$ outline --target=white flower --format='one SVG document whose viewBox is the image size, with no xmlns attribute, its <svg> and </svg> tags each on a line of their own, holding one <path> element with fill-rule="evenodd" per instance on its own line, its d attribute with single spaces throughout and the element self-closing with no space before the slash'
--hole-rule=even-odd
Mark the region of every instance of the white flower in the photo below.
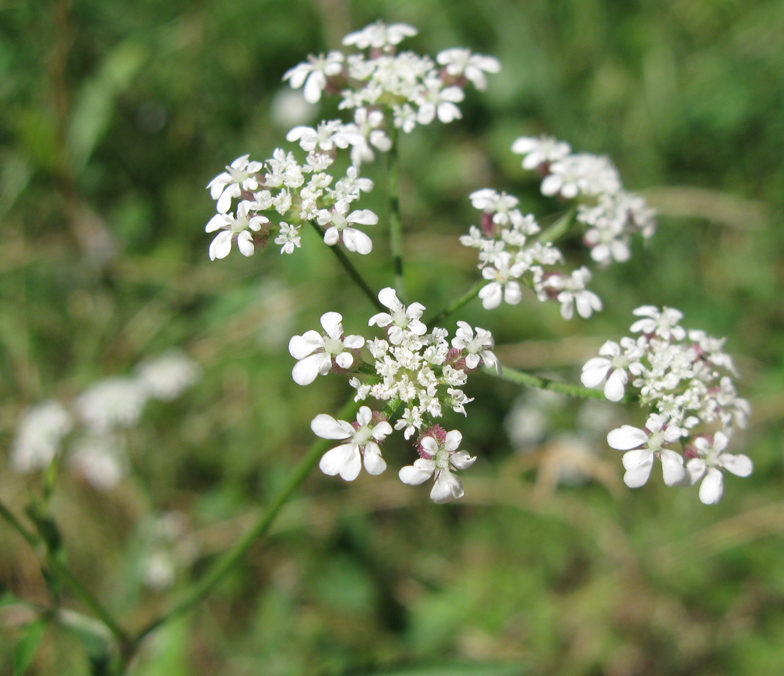
<svg viewBox="0 0 784 676">
<path fill-rule="evenodd" d="M 121 436 L 113 435 L 85 437 L 75 442 L 69 454 L 69 462 L 73 470 L 85 479 L 97 490 L 105 491 L 114 488 L 128 472 L 128 463 L 125 447 L 125 441 Z"/>
<path fill-rule="evenodd" d="M 130 428 L 138 421 L 149 396 L 147 389 L 138 379 L 114 376 L 103 379 L 77 397 L 73 404 L 79 417 L 91 433 L 98 436 L 103 435 L 117 428 Z"/>
<path fill-rule="evenodd" d="M 464 91 L 458 87 L 443 87 L 443 82 L 438 78 L 433 77 L 426 80 L 423 89 L 417 98 L 418 105 L 417 120 L 420 124 L 430 124 L 437 117 L 442 123 L 448 123 L 462 117 L 461 111 L 456 104 L 464 99 Z"/>
<path fill-rule="evenodd" d="M 497 372 L 501 374 L 501 366 L 493 352 L 494 342 L 492 335 L 489 331 L 476 327 L 476 338 L 470 325 L 463 321 L 458 321 L 456 335 L 452 342 L 453 348 L 467 351 L 465 359 L 466 366 L 470 369 L 475 369 L 482 363 L 489 368 L 495 368 Z"/>
<path fill-rule="evenodd" d="M 589 318 L 594 311 L 600 311 L 602 307 L 602 302 L 596 294 L 586 289 L 585 285 L 591 280 L 591 274 L 588 268 L 582 267 L 572 272 L 570 277 L 559 274 L 554 274 L 546 279 L 544 286 L 555 291 L 557 299 L 561 304 L 561 316 L 567 320 L 572 319 L 575 306 L 579 315 L 585 319 Z"/>
<path fill-rule="evenodd" d="M 217 200 L 217 212 L 226 213 L 230 208 L 232 199 L 240 197 L 243 190 L 253 192 L 259 188 L 256 174 L 262 170 L 262 162 L 249 162 L 249 155 L 244 155 L 234 160 L 230 165 L 226 167 L 226 171 L 213 178 L 207 185 L 213 199 Z"/>
<path fill-rule="evenodd" d="M 50 400 L 31 407 L 21 417 L 11 449 L 11 466 L 16 472 L 25 473 L 47 468 L 59 453 L 62 439 L 73 427 L 73 418 L 60 403 Z"/>
<path fill-rule="evenodd" d="M 366 107 L 360 107 L 355 110 L 354 117 L 354 123 L 345 125 L 345 130 L 353 135 L 354 140 L 351 151 L 352 165 L 359 166 L 365 162 L 372 162 L 375 158 L 371 145 L 383 152 L 388 152 L 392 146 L 392 142 L 383 129 L 385 119 L 383 113 L 379 110 L 368 111 Z"/>
<path fill-rule="evenodd" d="M 355 356 L 351 351 L 359 350 L 366 343 L 363 337 L 356 335 L 343 337 L 342 316 L 334 311 L 323 314 L 320 321 L 326 333 L 322 335 L 312 329 L 301 336 L 297 335 L 292 337 L 289 343 L 289 352 L 298 362 L 292 370 L 292 378 L 298 384 L 303 386 L 312 383 L 318 375 L 326 375 L 332 368 L 333 362 L 341 369 L 347 370 L 353 367 Z"/>
<path fill-rule="evenodd" d="M 524 155 L 522 166 L 529 171 L 544 165 L 563 159 L 572 151 L 569 144 L 549 136 L 540 137 L 521 137 L 515 140 L 511 149 L 513 153 Z"/>
<path fill-rule="evenodd" d="M 629 329 L 633 332 L 641 332 L 645 334 L 654 334 L 666 340 L 672 337 L 677 340 L 682 340 L 686 335 L 686 331 L 677 325 L 684 315 L 676 309 L 664 307 L 661 312 L 656 306 L 642 306 L 634 309 L 633 314 L 644 318 L 635 322 Z"/>
<path fill-rule="evenodd" d="M 349 202 L 345 200 L 339 200 L 331 210 L 324 209 L 318 212 L 317 221 L 321 226 L 329 226 L 324 235 L 324 242 L 330 246 L 334 246 L 342 239 L 347 250 L 361 254 L 369 254 L 372 250 L 372 241 L 365 233 L 350 226 L 350 224 L 357 224 L 372 225 L 378 223 L 378 218 L 371 210 L 356 210 L 347 216 L 349 208 Z"/>
<path fill-rule="evenodd" d="M 407 37 L 416 35 L 418 31 L 414 27 L 402 23 L 398 23 L 387 25 L 380 21 L 378 21 L 358 31 L 349 34 L 343 38 L 343 45 L 354 45 L 359 49 L 365 49 L 369 47 L 376 49 L 380 49 L 398 44 Z"/>
<path fill-rule="evenodd" d="M 328 78 L 341 74 L 343 66 L 344 56 L 340 51 L 331 51 L 327 55 L 309 56 L 307 63 L 302 63 L 287 71 L 283 77 L 283 81 L 290 80 L 291 88 L 298 89 L 304 85 L 304 96 L 306 101 L 312 104 L 317 103 L 320 99 L 323 91 L 326 87 Z"/>
<path fill-rule="evenodd" d="M 347 442 L 326 452 L 319 463 L 320 469 L 326 474 L 332 476 L 339 474 L 346 481 L 353 481 L 359 474 L 363 458 L 366 471 L 372 475 L 378 475 L 386 469 L 386 464 L 381 455 L 379 444 L 393 431 L 391 425 L 384 420 L 373 424 L 373 414 L 370 408 L 362 406 L 359 410 L 355 424 L 337 420 L 331 416 L 321 413 L 311 422 L 311 429 L 316 435 L 325 439 L 345 440 Z"/>
<path fill-rule="evenodd" d="M 428 479 L 434 476 L 435 482 L 430 494 L 431 499 L 436 503 L 440 504 L 463 497 L 464 491 L 460 480 L 452 471 L 467 469 L 475 462 L 476 457 L 471 457 L 466 451 L 457 451 L 462 441 L 462 436 L 459 431 L 455 430 L 446 433 L 443 442 L 439 442 L 432 436 L 424 436 L 420 442 L 421 456 L 412 466 L 403 467 L 399 472 L 399 477 L 402 482 L 411 485 L 419 485 Z"/>
<path fill-rule="evenodd" d="M 633 340 L 625 337 L 620 344 L 608 340 L 599 350 L 600 357 L 590 359 L 582 368 L 581 381 L 585 387 L 596 388 L 605 382 L 604 391 L 605 396 L 609 401 L 617 402 L 623 399 L 629 376 L 627 370 L 633 359 L 638 358 L 642 355 L 642 350 L 638 348 Z"/>
<path fill-rule="evenodd" d="M 376 325 L 382 328 L 387 328 L 387 334 L 392 345 L 400 345 L 407 333 L 422 337 L 427 331 L 426 325 L 419 320 L 426 308 L 421 304 L 415 302 L 407 307 L 401 303 L 396 294 L 395 290 L 390 287 L 386 287 L 380 291 L 378 297 L 381 303 L 391 311 L 391 313 L 379 313 L 371 317 L 368 323 L 370 327 Z"/>
<path fill-rule="evenodd" d="M 675 442 L 683 435 L 683 431 L 675 425 L 667 425 L 666 415 L 650 414 L 644 430 L 626 425 L 611 431 L 606 438 L 608 443 L 613 449 L 626 451 L 623 457 L 623 463 L 626 470 L 624 481 L 629 488 L 636 488 L 645 484 L 649 478 L 655 457 L 659 457 L 662 463 L 664 481 L 669 487 L 684 480 L 685 474 L 683 458 L 679 453 L 664 447 Z"/>
<path fill-rule="evenodd" d="M 281 222 L 279 234 L 274 241 L 276 244 L 281 245 L 281 253 L 292 254 L 295 248 L 301 248 L 301 238 L 299 234 L 301 226 L 291 225 L 285 222 Z"/>
<path fill-rule="evenodd" d="M 250 230 L 256 232 L 260 231 L 263 224 L 269 223 L 269 219 L 264 216 L 256 214 L 249 217 L 249 208 L 252 203 L 243 200 L 238 206 L 236 217 L 231 214 L 216 214 L 208 223 L 205 228 L 206 232 L 220 231 L 210 244 L 209 255 L 211 260 L 222 259 L 230 254 L 232 242 L 236 242 L 238 250 L 245 256 L 250 256 L 254 253 L 255 245 Z"/>
<path fill-rule="evenodd" d="M 200 376 L 200 370 L 197 364 L 181 351 L 173 350 L 153 360 L 142 363 L 137 368 L 140 383 L 145 389 L 150 397 L 164 401 L 170 401 L 174 399 L 197 382 Z"/>
<path fill-rule="evenodd" d="M 724 452 L 729 442 L 729 437 L 721 431 L 715 433 L 713 439 L 703 435 L 697 436 L 694 442 L 694 446 L 700 457 L 693 458 L 687 462 L 686 468 L 692 484 L 702 479 L 699 494 L 700 500 L 705 504 L 717 504 L 723 495 L 723 478 L 722 469 L 741 477 L 747 477 L 753 472 L 753 462 L 744 454 L 735 455 Z"/>
<path fill-rule="evenodd" d="M 526 264 L 522 262 L 513 263 L 512 255 L 504 251 L 494 257 L 493 265 L 483 268 L 482 275 L 485 279 L 492 281 L 481 289 L 478 295 L 485 309 L 493 309 L 499 307 L 502 300 L 511 305 L 518 304 L 522 299 L 522 289 L 520 283 L 515 280 L 524 273 L 527 268 Z"/>
<path fill-rule="evenodd" d="M 286 140 L 290 142 L 298 141 L 301 148 L 309 152 L 315 151 L 328 153 L 338 148 L 346 148 L 351 144 L 364 142 L 363 137 L 354 131 L 346 128 L 340 120 L 333 120 L 329 121 L 323 121 L 315 128 L 304 126 L 298 126 L 291 129 L 286 136 Z"/>
<path fill-rule="evenodd" d="M 474 84 L 478 90 L 485 90 L 487 86 L 485 73 L 499 73 L 501 68 L 500 62 L 496 58 L 471 53 L 470 49 L 458 48 L 451 48 L 440 52 L 436 58 L 437 62 L 445 67 L 446 73 L 453 77 L 463 76 Z"/>
</svg>

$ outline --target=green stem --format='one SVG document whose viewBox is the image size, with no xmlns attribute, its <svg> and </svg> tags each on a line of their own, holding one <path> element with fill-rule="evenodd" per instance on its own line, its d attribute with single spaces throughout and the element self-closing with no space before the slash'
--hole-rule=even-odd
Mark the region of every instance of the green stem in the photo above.
<svg viewBox="0 0 784 676">
<path fill-rule="evenodd" d="M 388 161 L 387 165 L 388 169 L 388 192 L 390 243 L 394 276 L 394 285 L 399 299 L 405 304 L 405 289 L 403 277 L 404 268 L 403 259 L 403 241 L 402 224 L 400 208 L 400 170 L 397 128 L 390 126 L 389 133 L 392 144 L 387 156 Z"/>
<path fill-rule="evenodd" d="M 40 544 L 39 540 L 32 532 L 25 528 L 12 512 L 0 501 L 0 514 L 23 538 L 33 549 L 38 550 L 39 544 Z"/>
<path fill-rule="evenodd" d="M 144 638 L 162 625 L 181 615 L 185 614 L 206 597 L 229 572 L 236 567 L 257 539 L 266 534 L 277 516 L 290 497 L 302 484 L 325 452 L 337 442 L 333 440 L 318 439 L 312 445 L 285 483 L 253 525 L 242 538 L 216 560 L 202 578 L 167 612 L 144 627 L 134 638 L 133 644 L 136 649 Z M 343 420 L 350 420 L 356 413 L 360 405 L 352 399 L 345 404 L 336 417 Z"/>
<path fill-rule="evenodd" d="M 103 605 L 71 572 L 64 564 L 60 562 L 54 554 L 47 552 L 44 558 L 47 566 L 86 606 L 90 608 L 99 619 L 114 636 L 124 651 L 130 644 L 130 638 L 127 634 Z M 25 540 L 31 547 L 40 553 L 42 548 L 42 542 L 32 533 L 22 525 L 14 515 L 4 504 L 0 501 L 0 514 Z"/>
<path fill-rule="evenodd" d="M 491 375 L 516 384 L 551 391 L 577 398 L 607 400 L 602 389 L 594 389 L 560 382 L 503 366 L 501 375 L 489 368 L 484 371 Z M 628 402 L 633 400 L 627 396 L 620 401 Z"/>
<path fill-rule="evenodd" d="M 377 295 L 370 287 L 348 257 L 343 249 L 337 245 L 328 247 L 352 279 L 376 308 L 380 311 L 384 312 L 388 310 L 378 299 Z M 309 221 L 313 228 L 323 237 L 323 230 L 316 222 Z"/>
<path fill-rule="evenodd" d="M 576 209 L 569 209 L 566 213 L 551 226 L 539 234 L 536 241 L 543 243 L 551 243 L 556 241 L 565 235 L 575 222 L 576 213 Z"/>
</svg>

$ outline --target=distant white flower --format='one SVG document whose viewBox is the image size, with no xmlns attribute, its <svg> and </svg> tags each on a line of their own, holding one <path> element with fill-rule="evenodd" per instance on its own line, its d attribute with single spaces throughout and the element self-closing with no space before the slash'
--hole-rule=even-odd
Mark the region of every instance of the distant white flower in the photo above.
<svg viewBox="0 0 784 676">
<path fill-rule="evenodd" d="M 328 78 L 339 75 L 343 67 L 344 55 L 338 51 L 331 51 L 327 55 L 309 56 L 307 63 L 302 63 L 287 71 L 283 77 L 284 81 L 289 80 L 292 88 L 299 89 L 304 85 L 304 97 L 307 102 L 313 104 L 319 101 L 323 92 L 327 85 Z"/>
<path fill-rule="evenodd" d="M 140 417 L 149 395 L 147 389 L 138 379 L 113 376 L 99 381 L 76 398 L 74 404 L 77 415 L 93 435 L 100 436 L 119 428 L 129 428 L 136 424 Z"/>
<path fill-rule="evenodd" d="M 452 472 L 456 470 L 468 469 L 475 461 L 477 457 L 471 457 L 466 451 L 457 451 L 462 441 L 462 434 L 456 430 L 447 432 L 442 442 L 437 441 L 433 436 L 424 436 L 420 442 L 421 456 L 413 465 L 404 467 L 399 472 L 399 477 L 402 482 L 411 485 L 419 485 L 434 476 L 435 481 L 429 497 L 436 503 L 441 504 L 463 497 L 464 493 L 461 480 Z"/>
<path fill-rule="evenodd" d="M 521 137 L 515 140 L 512 146 L 512 153 L 524 155 L 522 166 L 529 171 L 544 165 L 563 159 L 572 151 L 569 144 L 549 136 L 540 137 Z"/>
<path fill-rule="evenodd" d="M 685 472 L 683 458 L 679 453 L 665 447 L 679 440 L 683 434 L 682 430 L 674 425 L 668 425 L 666 416 L 652 413 L 647 420 L 645 430 L 626 425 L 611 431 L 606 438 L 608 443 L 613 449 L 625 451 L 622 461 L 626 470 L 624 481 L 629 488 L 636 488 L 645 484 L 649 478 L 655 458 L 660 457 L 665 483 L 669 486 L 677 484 L 685 478 Z"/>
<path fill-rule="evenodd" d="M 691 459 L 687 462 L 686 467 L 691 483 L 695 484 L 702 478 L 699 494 L 700 500 L 705 504 L 717 504 L 723 495 L 723 478 L 722 469 L 741 477 L 748 477 L 753 471 L 753 463 L 747 456 L 742 454 L 735 455 L 724 452 L 730 439 L 727 435 L 719 431 L 711 438 L 704 435 L 697 436 L 694 442 L 694 446 L 699 456 Z"/>
<path fill-rule="evenodd" d="M 494 343 L 492 335 L 489 331 L 476 327 L 476 337 L 473 329 L 465 321 L 458 321 L 456 334 L 452 341 L 452 346 L 457 349 L 466 351 L 465 364 L 470 369 L 475 369 L 481 364 L 489 368 L 495 368 L 497 372 L 501 374 L 501 366 L 492 350 Z"/>
<path fill-rule="evenodd" d="M 17 472 L 26 473 L 47 468 L 60 451 L 62 439 L 73 427 L 73 418 L 63 406 L 54 400 L 49 400 L 36 405 L 28 409 L 22 414 L 11 449 L 11 466 Z"/>
<path fill-rule="evenodd" d="M 262 225 L 269 223 L 269 219 L 262 215 L 256 214 L 249 216 L 249 210 L 250 202 L 244 201 L 238 205 L 236 218 L 233 214 L 216 214 L 208 223 L 205 228 L 206 233 L 220 231 L 210 244 L 209 255 L 211 260 L 222 259 L 230 254 L 232 242 L 236 242 L 237 247 L 241 254 L 247 257 L 254 253 L 255 245 L 250 231 L 257 232 L 261 230 Z"/>
<path fill-rule="evenodd" d="M 401 23 L 396 23 L 387 25 L 380 21 L 378 21 L 358 31 L 349 34 L 343 38 L 343 45 L 354 45 L 359 49 L 365 49 L 369 47 L 380 49 L 398 44 L 407 37 L 416 35 L 418 31 L 412 26 Z"/>
<path fill-rule="evenodd" d="M 243 190 L 250 192 L 257 190 L 259 186 L 256 176 L 263 168 L 262 163 L 255 161 L 249 161 L 249 155 L 244 155 L 234 160 L 230 165 L 226 167 L 226 171 L 213 178 L 207 185 L 213 199 L 218 201 L 216 206 L 218 213 L 225 213 L 230 209 L 232 200 L 240 197 Z"/>
<path fill-rule="evenodd" d="M 200 367 L 183 352 L 178 350 L 173 350 L 153 360 L 147 361 L 139 365 L 137 369 L 140 383 L 150 397 L 164 401 L 172 401 L 197 382 L 200 376 Z"/>
<path fill-rule="evenodd" d="M 365 342 L 364 338 L 358 335 L 343 336 L 342 316 L 334 311 L 323 314 L 320 321 L 325 333 L 322 335 L 312 329 L 301 336 L 297 335 L 291 338 L 289 345 L 289 352 L 295 359 L 299 360 L 292 370 L 292 378 L 299 385 L 307 385 L 313 382 L 318 375 L 325 375 L 333 368 L 333 361 L 341 369 L 348 370 L 353 366 L 355 358 L 353 351 L 361 349 Z"/>
<path fill-rule="evenodd" d="M 371 317 L 369 321 L 369 326 L 377 325 L 381 328 L 386 328 L 389 340 L 394 346 L 402 343 L 406 333 L 422 336 L 427 332 L 427 326 L 419 320 L 426 307 L 416 302 L 406 307 L 397 297 L 395 290 L 390 287 L 386 287 L 379 292 L 378 297 L 381 303 L 389 309 L 392 313 L 379 313 Z"/>
<path fill-rule="evenodd" d="M 386 468 L 386 464 L 381 455 L 379 444 L 393 431 L 391 425 L 384 420 L 374 423 L 372 410 L 365 406 L 361 406 L 354 424 L 334 418 L 325 414 L 319 414 L 311 423 L 312 431 L 318 436 L 325 439 L 345 440 L 347 442 L 326 452 L 319 463 L 320 469 L 326 474 L 332 476 L 339 474 L 345 481 L 352 481 L 359 475 L 363 461 L 367 472 L 372 475 L 381 474 Z"/>
<path fill-rule="evenodd" d="M 74 443 L 69 453 L 69 462 L 73 470 L 85 479 L 97 490 L 106 491 L 115 487 L 128 473 L 128 464 L 124 439 L 120 436 L 112 435 L 82 437 Z"/>
<path fill-rule="evenodd" d="M 437 62 L 445 67 L 446 73 L 453 77 L 463 76 L 474 84 L 477 90 L 485 90 L 487 86 L 486 73 L 500 73 L 501 63 L 495 58 L 472 53 L 469 49 L 459 48 L 451 48 L 440 52 L 436 58 Z"/>
<path fill-rule="evenodd" d="M 350 204 L 345 200 L 339 200 L 331 210 L 323 209 L 318 212 L 316 221 L 321 225 L 327 227 L 324 236 L 324 242 L 330 246 L 334 246 L 342 239 L 347 250 L 365 255 L 372 251 L 372 241 L 368 235 L 350 225 L 354 224 L 372 225 L 378 223 L 378 216 L 368 209 L 354 211 L 348 215 Z"/>
</svg>

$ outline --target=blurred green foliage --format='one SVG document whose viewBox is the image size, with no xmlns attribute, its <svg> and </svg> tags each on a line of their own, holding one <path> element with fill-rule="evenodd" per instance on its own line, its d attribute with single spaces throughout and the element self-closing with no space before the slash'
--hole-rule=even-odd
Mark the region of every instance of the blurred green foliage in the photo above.
<svg viewBox="0 0 784 676">
<path fill-rule="evenodd" d="M 65 474 L 53 499 L 72 567 L 129 626 L 139 626 L 166 606 L 165 595 L 143 589 L 134 565 L 134 526 L 147 514 L 175 507 L 191 515 L 203 553 L 177 583 L 181 586 L 236 536 L 310 443 L 309 421 L 317 412 L 334 412 L 347 391 L 342 383 L 326 380 L 304 389 L 291 382 L 286 342 L 331 309 L 343 313 L 348 333 L 360 331 L 371 309 L 309 232 L 295 256 L 267 254 L 210 263 L 203 226 L 214 211 L 204 185 L 237 155 L 267 158 L 289 129 L 270 115 L 282 74 L 309 54 L 338 47 L 341 36 L 378 18 L 419 26 L 410 48 L 430 53 L 456 45 L 495 55 L 504 65 L 484 95 L 469 94 L 461 124 L 418 130 L 403 140 L 403 204 L 410 293 L 434 311 L 466 289 L 475 275 L 473 259 L 456 242 L 474 218 L 466 195 L 489 185 L 521 195 L 524 208 L 543 215 L 551 207 L 508 149 L 514 137 L 545 132 L 567 139 L 576 150 L 610 154 L 629 188 L 643 191 L 662 212 L 660 229 L 649 248 L 637 247 L 631 261 L 596 275 L 595 286 L 607 309 L 589 323 L 561 321 L 557 308 L 530 303 L 488 315 L 476 304 L 466 309 L 465 320 L 491 329 L 511 360 L 576 380 L 580 363 L 606 338 L 623 334 L 632 308 L 645 302 L 682 308 L 686 325 L 728 337 L 756 413 L 743 442 L 756 467 L 752 478 L 729 482 L 721 505 L 705 509 L 692 492 L 667 490 L 658 482 L 632 494 L 609 480 L 556 489 L 545 481 L 549 447 L 530 457 L 513 452 L 501 423 L 520 390 L 488 379 L 475 379 L 469 418 L 458 425 L 481 460 L 465 479 L 466 499 L 448 508 L 430 505 L 426 493 L 399 485 L 394 476 L 411 451 L 389 444 L 387 478 L 361 477 L 352 486 L 315 474 L 276 528 L 202 607 L 150 640 L 132 672 L 141 676 L 192 674 L 358 674 L 484 676 L 525 673 L 583 676 L 781 674 L 784 669 L 784 596 L 781 420 L 784 416 L 784 227 L 784 50 L 781 0 L 669 0 L 661 2 L 461 0 L 241 0 L 229 3 L 212 0 L 6 0 L 0 9 L 0 439 L 8 449 L 20 410 L 47 397 L 71 397 L 101 376 L 126 372 L 146 356 L 180 345 L 201 363 L 206 373 L 200 385 L 176 403 L 152 409 L 132 439 L 137 481 L 104 495 Z M 31 674 L 87 674 L 90 666 L 73 630 L 51 624 L 33 660 L 41 625 L 5 602 L 0 609 L 0 673 L 32 658 Z M 4 526 L 0 528 L 0 579 L 19 599 L 46 604 L 46 590 L 35 556 Z M 24 505 L 27 488 L 0 453 L 0 495 L 14 507 Z M 390 282 L 382 256 L 357 263 L 378 288 Z M 603 460 L 620 477 L 620 460 L 609 448 Z M 384 212 L 381 188 L 367 206 Z M 384 170 L 372 168 L 369 175 L 383 186 Z"/>
</svg>

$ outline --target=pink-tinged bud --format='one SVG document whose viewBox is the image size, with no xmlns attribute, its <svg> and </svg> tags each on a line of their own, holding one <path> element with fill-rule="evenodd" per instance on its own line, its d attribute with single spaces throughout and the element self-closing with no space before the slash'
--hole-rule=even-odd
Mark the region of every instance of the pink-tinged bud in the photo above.
<svg viewBox="0 0 784 676">
<path fill-rule="evenodd" d="M 497 227 L 493 220 L 493 214 L 484 212 L 481 219 L 481 225 L 480 225 L 482 232 L 485 236 L 491 237 L 495 237 L 496 233 Z"/>
</svg>

